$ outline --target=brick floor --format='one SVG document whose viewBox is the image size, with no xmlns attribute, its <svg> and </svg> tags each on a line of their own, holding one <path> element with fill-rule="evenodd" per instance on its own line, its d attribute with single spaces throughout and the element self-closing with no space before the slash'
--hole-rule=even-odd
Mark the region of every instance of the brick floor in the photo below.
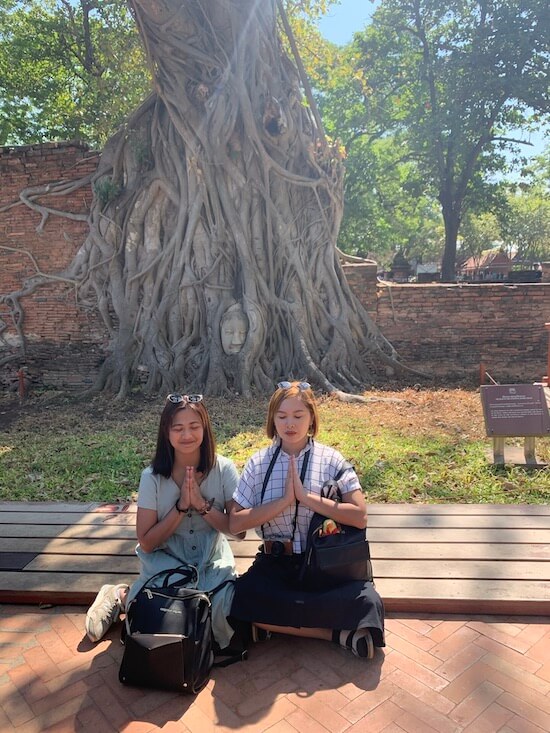
<svg viewBox="0 0 550 733">
<path fill-rule="evenodd" d="M 45 732 L 140 733 L 201 733 L 231 731 L 282 733 L 329 731 L 333 733 L 431 733 L 548 733 L 550 722 L 550 619 L 533 617 L 402 615 L 392 614 L 387 620 L 387 645 L 370 663 L 359 659 L 329 643 L 279 637 L 251 649 L 249 661 L 215 670 L 208 686 L 195 698 L 165 692 L 127 688 L 118 683 L 118 668 L 122 653 L 117 626 L 99 644 L 91 645 L 83 635 L 84 608 L 69 607 L 38 608 L 0 604 L 0 731 Z"/>
</svg>

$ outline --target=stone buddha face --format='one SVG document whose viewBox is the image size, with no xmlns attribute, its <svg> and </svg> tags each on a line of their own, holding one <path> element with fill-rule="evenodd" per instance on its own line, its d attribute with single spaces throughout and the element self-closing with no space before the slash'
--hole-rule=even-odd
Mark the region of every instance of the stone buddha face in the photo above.
<svg viewBox="0 0 550 733">
<path fill-rule="evenodd" d="M 236 354 L 240 352 L 246 340 L 249 327 L 248 319 L 240 304 L 236 303 L 226 310 L 221 320 L 220 327 L 220 331 L 222 347 L 224 352 L 229 355 Z"/>
</svg>

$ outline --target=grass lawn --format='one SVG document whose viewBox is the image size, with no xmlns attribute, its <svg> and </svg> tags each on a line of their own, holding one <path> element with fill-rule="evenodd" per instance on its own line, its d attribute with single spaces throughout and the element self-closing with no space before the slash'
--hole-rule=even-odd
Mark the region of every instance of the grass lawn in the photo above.
<svg viewBox="0 0 550 733">
<path fill-rule="evenodd" d="M 321 431 L 318 439 L 337 448 L 354 464 L 369 502 L 472 503 L 547 503 L 550 499 L 550 471 L 493 467 L 490 460 L 491 442 L 486 436 L 478 391 L 461 389 L 421 390 L 408 389 L 400 391 L 375 391 L 364 393 L 375 400 L 366 404 L 344 404 L 326 396 L 320 399 Z M 148 463 L 153 452 L 162 400 L 138 396 L 119 404 L 101 396 L 89 401 L 52 393 L 32 394 L 21 407 L 13 396 L 0 398 L 0 500 L 35 500 L 115 501 L 135 498 L 140 472 Z M 268 443 L 263 426 L 267 399 L 247 400 L 237 397 L 205 399 L 213 421 L 220 453 L 233 459 L 240 470 L 254 450 Z M 537 457 L 550 463 L 550 438 L 537 439 Z"/>
</svg>

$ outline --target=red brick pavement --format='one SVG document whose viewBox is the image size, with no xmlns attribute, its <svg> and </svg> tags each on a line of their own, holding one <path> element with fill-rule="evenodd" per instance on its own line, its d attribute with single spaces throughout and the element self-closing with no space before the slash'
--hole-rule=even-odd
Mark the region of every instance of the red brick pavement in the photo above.
<svg viewBox="0 0 550 733">
<path fill-rule="evenodd" d="M 122 651 L 116 626 L 102 642 L 92 646 L 83 635 L 84 608 L 65 607 L 38 609 L 27 606 L 2 605 L 0 611 L 0 731 L 71 733 L 75 731 L 141 733 L 160 730 L 169 733 L 232 731 L 284 733 L 329 731 L 333 733 L 424 733 L 548 733 L 550 729 L 550 618 L 469 616 L 393 615 L 387 619 L 387 647 L 370 662 L 359 660 L 331 643 L 280 638 L 253 647 L 248 661 L 215 671 L 211 682 L 196 698 L 156 691 L 144 691 L 121 686 L 117 676 Z"/>
</svg>

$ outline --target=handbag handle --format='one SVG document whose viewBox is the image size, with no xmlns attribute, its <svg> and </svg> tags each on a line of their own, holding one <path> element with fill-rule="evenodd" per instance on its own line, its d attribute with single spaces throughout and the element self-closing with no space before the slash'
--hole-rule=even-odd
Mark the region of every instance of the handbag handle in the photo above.
<svg viewBox="0 0 550 733">
<path fill-rule="evenodd" d="M 336 496 L 333 500 L 337 502 L 342 502 L 342 493 L 340 488 L 337 483 L 346 471 L 354 468 L 350 462 L 344 461 L 334 478 L 328 480 L 321 486 L 320 496 L 323 498 L 328 498 L 332 488 L 335 490 Z"/>
<path fill-rule="evenodd" d="M 187 563 L 185 563 L 175 568 L 163 570 L 157 573 L 146 580 L 138 591 L 140 594 L 146 587 L 162 588 L 166 588 L 170 585 L 179 586 L 184 586 L 190 583 L 198 583 L 198 571 L 196 567 Z M 179 575 L 184 577 L 181 580 L 175 583 L 171 583 L 169 582 L 172 575 Z M 155 579 L 163 577 L 164 575 L 164 580 L 160 586 L 154 584 Z"/>
</svg>

